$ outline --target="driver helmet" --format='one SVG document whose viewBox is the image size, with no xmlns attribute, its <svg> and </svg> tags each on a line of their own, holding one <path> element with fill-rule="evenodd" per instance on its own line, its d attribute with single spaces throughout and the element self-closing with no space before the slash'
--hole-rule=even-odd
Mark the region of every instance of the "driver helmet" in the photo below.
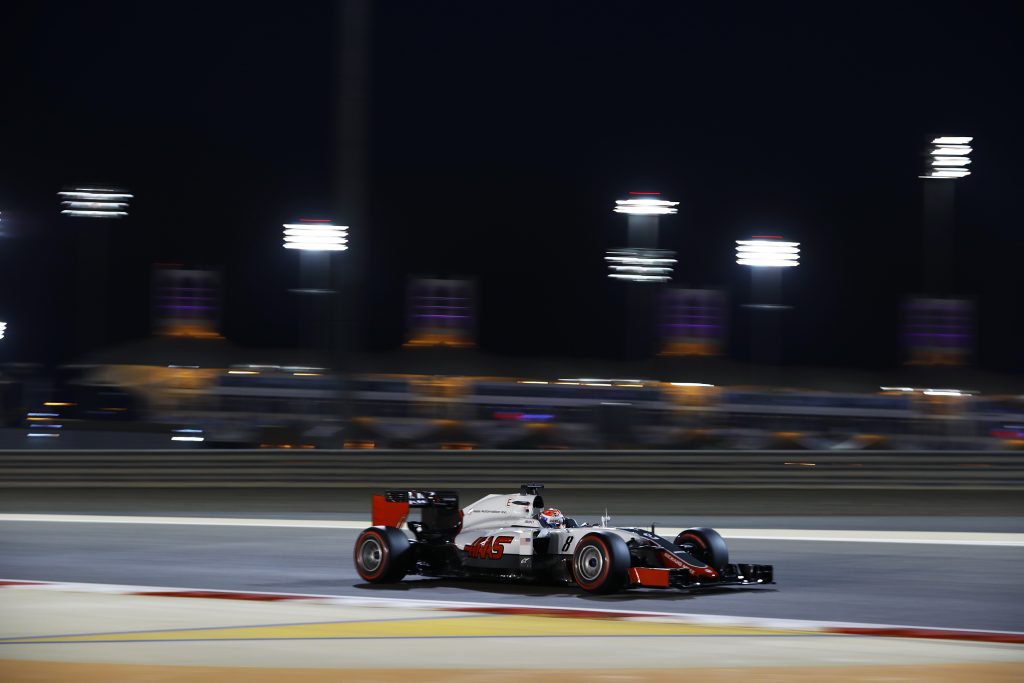
<svg viewBox="0 0 1024 683">
<path fill-rule="evenodd" d="M 555 508 L 546 508 L 538 515 L 538 519 L 543 527 L 550 528 L 560 528 L 564 526 L 565 520 L 560 510 Z"/>
</svg>

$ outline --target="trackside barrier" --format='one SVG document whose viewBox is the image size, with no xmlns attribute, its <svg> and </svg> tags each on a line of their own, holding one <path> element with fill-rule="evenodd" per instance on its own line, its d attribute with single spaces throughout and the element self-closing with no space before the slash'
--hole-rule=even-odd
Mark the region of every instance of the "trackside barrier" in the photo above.
<svg viewBox="0 0 1024 683">
<path fill-rule="evenodd" d="M 0 486 L 170 486 L 215 487 L 276 486 L 373 488 L 405 486 L 483 488 L 537 480 L 556 488 L 674 489 L 683 486 L 717 488 L 851 488 L 1024 490 L 1024 452 L 930 452 L 696 451 L 515 451 L 257 450 L 70 451 L 36 450 L 0 451 Z"/>
</svg>

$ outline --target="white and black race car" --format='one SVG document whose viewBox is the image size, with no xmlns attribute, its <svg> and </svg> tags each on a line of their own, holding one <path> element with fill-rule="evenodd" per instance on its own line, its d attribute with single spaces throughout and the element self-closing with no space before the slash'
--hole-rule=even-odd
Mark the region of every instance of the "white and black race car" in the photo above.
<svg viewBox="0 0 1024 683">
<path fill-rule="evenodd" d="M 646 529 L 607 527 L 607 517 L 594 527 L 565 517 L 557 528 L 547 528 L 539 518 L 545 509 L 541 484 L 524 484 L 518 494 L 491 494 L 460 510 L 456 491 L 393 490 L 373 497 L 373 525 L 361 532 L 355 544 L 354 557 L 357 573 L 370 583 L 398 582 L 408 574 L 438 577 L 524 579 L 577 585 L 590 593 L 607 593 L 635 586 L 689 589 L 773 584 L 773 566 L 760 564 L 730 564 L 726 543 L 713 528 L 684 529 L 672 542 Z M 420 521 L 407 521 L 412 509 L 420 510 Z"/>
</svg>

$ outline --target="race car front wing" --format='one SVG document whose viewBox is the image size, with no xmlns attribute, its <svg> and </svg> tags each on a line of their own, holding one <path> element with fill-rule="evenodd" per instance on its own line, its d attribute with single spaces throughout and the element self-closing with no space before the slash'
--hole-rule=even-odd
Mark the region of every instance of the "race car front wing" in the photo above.
<svg viewBox="0 0 1024 683">
<path fill-rule="evenodd" d="M 745 564 L 729 564 L 717 571 L 715 578 L 704 575 L 696 576 L 687 568 L 656 568 L 634 567 L 629 570 L 629 578 L 631 585 L 638 586 L 666 588 L 671 587 L 686 589 L 707 589 L 725 586 L 761 585 L 773 583 L 773 565 Z"/>
</svg>

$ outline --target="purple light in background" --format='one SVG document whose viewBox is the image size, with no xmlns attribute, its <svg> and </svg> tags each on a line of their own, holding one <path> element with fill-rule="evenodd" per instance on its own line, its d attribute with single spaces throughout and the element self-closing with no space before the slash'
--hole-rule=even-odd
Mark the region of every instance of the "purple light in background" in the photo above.
<svg viewBox="0 0 1024 683">
<path fill-rule="evenodd" d="M 969 338 L 971 335 L 964 333 L 944 333 L 922 332 L 915 333 L 910 333 L 906 336 L 914 337 L 937 338 Z"/>
</svg>

